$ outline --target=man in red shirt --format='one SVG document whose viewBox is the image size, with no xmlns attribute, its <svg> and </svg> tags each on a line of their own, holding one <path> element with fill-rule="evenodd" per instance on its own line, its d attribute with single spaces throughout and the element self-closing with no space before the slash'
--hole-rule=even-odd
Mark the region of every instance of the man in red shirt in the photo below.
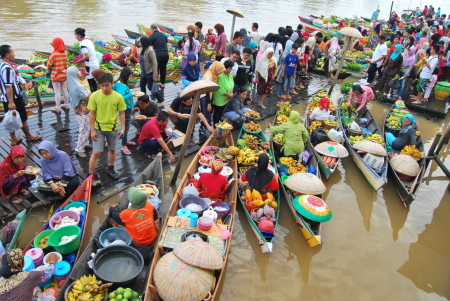
<svg viewBox="0 0 450 301">
<path fill-rule="evenodd" d="M 169 120 L 169 115 L 166 111 L 159 112 L 158 118 L 153 118 L 144 125 L 142 129 L 138 139 L 138 143 L 145 151 L 148 157 L 153 159 L 156 155 L 161 149 L 161 148 L 169 154 L 171 163 L 175 162 L 175 158 L 164 141 L 167 137 L 166 131 Z"/>
</svg>

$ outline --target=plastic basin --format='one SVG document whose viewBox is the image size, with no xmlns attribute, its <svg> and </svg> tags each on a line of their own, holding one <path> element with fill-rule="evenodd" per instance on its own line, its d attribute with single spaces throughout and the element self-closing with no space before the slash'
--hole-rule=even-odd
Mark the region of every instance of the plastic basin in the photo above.
<svg viewBox="0 0 450 301">
<path fill-rule="evenodd" d="M 68 254 L 78 249 L 79 248 L 81 239 L 80 240 L 81 230 L 79 226 L 69 225 L 56 230 L 51 234 L 48 240 L 50 246 L 54 248 L 58 252 L 61 254 Z M 71 241 L 67 242 L 64 244 L 59 245 L 60 241 L 63 236 L 71 236 L 73 235 L 77 235 L 77 237 Z"/>
<path fill-rule="evenodd" d="M 34 239 L 34 241 L 33 243 L 35 247 L 39 247 L 40 241 L 42 239 L 46 237 L 46 236 L 50 236 L 54 231 L 55 230 L 49 229 L 44 231 L 43 231 L 38 234 Z M 43 251 L 48 250 L 52 247 L 50 245 L 48 246 L 42 249 Z"/>
<path fill-rule="evenodd" d="M 100 233 L 99 240 L 100 244 L 104 247 L 106 247 L 107 246 L 102 243 L 107 239 L 109 240 L 108 236 L 113 233 L 117 235 L 118 238 L 115 239 L 120 239 L 124 241 L 129 245 L 131 244 L 132 240 L 131 236 L 127 233 L 125 229 L 118 227 L 115 227 L 104 230 L 101 234 Z"/>
<path fill-rule="evenodd" d="M 206 201 L 199 197 L 193 196 L 189 196 L 182 198 L 179 203 L 180 207 L 183 208 L 192 203 L 202 206 L 202 209 L 197 211 L 193 210 L 191 210 L 192 213 L 196 213 L 198 214 L 204 211 L 208 206 L 206 203 Z"/>
<path fill-rule="evenodd" d="M 78 213 L 70 210 L 64 210 L 54 214 L 49 222 L 49 225 L 51 229 L 55 230 L 55 224 L 53 221 L 53 220 L 56 216 L 60 216 L 61 218 L 62 219 L 67 216 L 74 219 L 77 223 L 77 226 L 80 220 L 80 217 Z M 67 227 L 66 225 L 65 227 Z"/>
<path fill-rule="evenodd" d="M 86 204 L 85 206 L 84 202 L 71 202 L 63 208 L 65 209 L 63 210 L 69 210 L 67 209 L 71 208 L 75 207 L 73 208 L 83 207 L 84 210 L 86 210 Z"/>
</svg>

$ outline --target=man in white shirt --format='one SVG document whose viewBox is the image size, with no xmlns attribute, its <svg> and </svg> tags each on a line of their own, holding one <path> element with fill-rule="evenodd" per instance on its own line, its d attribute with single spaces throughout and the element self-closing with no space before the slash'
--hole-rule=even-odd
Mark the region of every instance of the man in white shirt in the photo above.
<svg viewBox="0 0 450 301">
<path fill-rule="evenodd" d="M 255 42 L 258 46 L 262 36 L 261 35 L 258 31 L 258 27 L 259 27 L 258 23 L 254 22 L 256 23 L 252 23 L 252 31 L 249 35 L 250 39 L 251 37 L 252 42 Z"/>
<path fill-rule="evenodd" d="M 422 98 L 433 73 L 438 64 L 439 58 L 438 59 L 439 46 L 436 45 L 431 48 L 430 52 L 430 56 L 427 60 L 425 57 L 421 59 L 424 61 L 424 66 L 420 74 L 417 86 L 416 86 L 418 93 L 416 97 L 416 101 L 412 102 L 412 104 L 421 104 Z M 426 101 L 428 100 L 423 100 Z"/>
<path fill-rule="evenodd" d="M 229 60 L 234 63 L 234 65 L 232 69 L 231 74 L 234 77 L 232 78 L 236 77 L 237 72 L 238 70 L 238 66 L 237 61 L 240 57 L 240 55 L 241 55 L 239 51 L 233 51 L 230 57 L 225 57 L 219 62 L 223 63 L 227 60 Z"/>
<path fill-rule="evenodd" d="M 369 67 L 367 72 L 368 74 L 367 82 L 372 86 L 374 85 L 374 81 L 375 77 L 377 71 L 380 72 L 383 61 L 386 57 L 387 53 L 387 47 L 385 43 L 386 39 L 385 35 L 380 35 L 378 38 L 378 44 L 376 48 L 372 57 L 371 63 Z"/>
</svg>

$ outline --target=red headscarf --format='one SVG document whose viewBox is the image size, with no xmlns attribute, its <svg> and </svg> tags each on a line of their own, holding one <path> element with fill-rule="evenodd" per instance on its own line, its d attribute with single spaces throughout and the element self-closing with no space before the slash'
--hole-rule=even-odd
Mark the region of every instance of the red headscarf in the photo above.
<svg viewBox="0 0 450 301">
<path fill-rule="evenodd" d="M 7 200 L 7 197 L 4 192 L 3 189 L 3 183 L 7 177 L 14 174 L 23 169 L 24 169 L 25 166 L 22 162 L 20 165 L 16 165 L 13 161 L 13 159 L 19 156 L 24 156 L 25 154 L 24 150 L 21 146 L 17 145 L 16 145 L 11 148 L 10 154 L 0 163 L 0 192 L 3 198 Z"/>
<path fill-rule="evenodd" d="M 338 24 L 338 28 L 342 28 L 346 26 L 346 24 L 345 19 L 341 19 L 340 23 Z"/>
<path fill-rule="evenodd" d="M 54 38 L 52 42 L 52 46 L 54 47 L 54 51 L 52 52 L 65 53 L 66 49 L 64 42 L 61 38 Z"/>
<path fill-rule="evenodd" d="M 322 98 L 319 103 L 319 108 L 322 110 L 326 110 L 328 112 L 330 105 L 330 100 L 327 98 Z"/>
</svg>

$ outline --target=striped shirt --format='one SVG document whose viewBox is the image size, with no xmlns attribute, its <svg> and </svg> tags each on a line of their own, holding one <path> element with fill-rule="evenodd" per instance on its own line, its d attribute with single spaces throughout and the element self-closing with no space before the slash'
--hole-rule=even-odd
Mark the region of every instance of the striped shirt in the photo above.
<svg viewBox="0 0 450 301">
<path fill-rule="evenodd" d="M 62 82 L 67 81 L 67 77 L 66 73 L 68 65 L 68 57 L 65 51 L 64 53 L 53 52 L 50 56 L 48 61 L 47 63 L 47 67 L 52 70 L 51 75 L 50 77 L 52 82 Z"/>
<path fill-rule="evenodd" d="M 2 62 L 1 64 L 0 62 L 0 89 L 1 93 L 0 97 L 3 102 L 8 102 L 7 94 L 7 90 L 6 90 L 8 86 L 12 86 L 13 90 L 13 97 L 17 99 L 17 95 L 19 95 L 21 90 L 20 89 L 18 79 L 16 74 L 12 67 L 7 63 L 6 62 Z"/>
</svg>

